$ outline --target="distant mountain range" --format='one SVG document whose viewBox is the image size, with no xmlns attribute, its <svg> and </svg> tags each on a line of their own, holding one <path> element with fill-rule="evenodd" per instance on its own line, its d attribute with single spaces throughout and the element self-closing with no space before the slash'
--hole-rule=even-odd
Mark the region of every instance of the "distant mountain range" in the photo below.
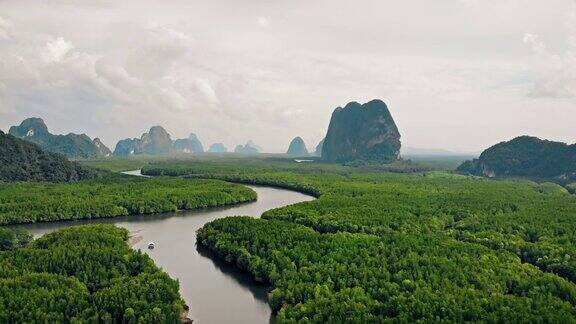
<svg viewBox="0 0 576 324">
<path fill-rule="evenodd" d="M 173 147 L 173 143 L 169 135 L 163 127 L 159 126 L 154 126 L 147 132 L 142 134 L 140 138 L 126 139 L 119 141 L 116 146 L 113 154 L 116 156 L 122 156 L 146 154 L 153 155 L 158 155 L 169 154 L 175 151 Z"/>
<path fill-rule="evenodd" d="M 388 163 L 400 159 L 400 135 L 386 104 L 378 99 L 364 104 L 353 102 L 334 110 L 326 136 L 315 148 L 314 152 L 310 153 L 301 137 L 294 137 L 285 153 L 290 156 L 315 155 L 328 162 L 344 163 L 353 162 Z M 98 138 L 92 139 L 85 134 L 77 134 L 57 135 L 51 134 L 43 120 L 39 118 L 28 118 L 18 126 L 12 126 L 9 131 L 10 136 L 2 133 L 5 145 L 11 145 L 12 148 L 4 148 L 5 154 L 9 154 L 13 160 L 4 162 L 9 164 L 20 159 L 25 166 L 21 168 L 4 166 L 4 179 L 48 179 L 55 181 L 75 180 L 82 178 L 83 170 L 59 156 L 42 153 L 40 149 L 61 154 L 74 159 L 86 159 L 110 156 L 111 152 Z M 479 158 L 464 162 L 457 168 L 458 172 L 489 177 L 524 177 L 546 179 L 556 179 L 565 183 L 576 181 L 576 144 L 570 145 L 565 143 L 549 141 L 529 136 L 520 136 L 512 140 L 494 145 L 480 154 Z M 127 138 L 118 142 L 113 153 L 114 156 L 145 155 L 165 155 L 177 153 L 204 153 L 204 147 L 196 134 L 192 133 L 186 138 L 173 140 L 168 132 L 161 126 L 155 126 L 137 138 Z M 406 147 L 401 150 L 403 156 L 408 159 L 426 156 L 456 157 L 463 161 L 468 154 L 439 149 L 425 149 Z M 260 153 L 262 149 L 250 140 L 244 145 L 239 145 L 234 148 L 234 153 L 247 155 Z M 206 152 L 215 153 L 223 153 L 229 150 L 221 143 L 213 143 Z M 43 173 L 44 164 L 42 158 L 55 166 L 50 169 L 54 176 Z M 23 157 L 17 157 L 14 152 L 14 147 L 24 150 Z M 22 141 L 14 141 L 18 138 L 39 146 L 25 146 Z"/>
<path fill-rule="evenodd" d="M 124 156 L 145 154 L 150 155 L 165 155 L 173 153 L 203 153 L 204 149 L 202 144 L 194 133 L 190 134 L 188 138 L 172 140 L 170 134 L 161 126 L 152 126 L 148 132 L 142 134 L 140 138 L 126 139 L 119 141 L 117 144 L 113 154 L 116 156 Z"/>
<path fill-rule="evenodd" d="M 224 153 L 228 152 L 228 150 L 224 144 L 222 143 L 214 143 L 209 147 L 208 152 L 213 153 Z"/>
<path fill-rule="evenodd" d="M 355 160 L 373 160 L 379 162 L 389 162 L 399 159 L 400 141 L 400 134 L 385 103 L 380 100 L 373 100 L 362 105 L 356 102 L 350 102 L 343 108 L 339 107 L 334 110 L 326 136 L 315 148 L 313 155 L 321 156 L 323 160 L 330 162 L 347 162 Z M 167 155 L 177 153 L 204 153 L 204 147 L 194 132 L 186 138 L 173 140 L 168 132 L 161 126 L 152 127 L 138 138 L 128 138 L 120 140 L 116 145 L 113 153 L 98 139 L 91 140 L 87 135 L 83 134 L 54 135 L 49 133 L 44 121 L 38 118 L 28 118 L 18 126 L 10 127 L 10 134 L 35 143 L 50 151 L 64 154 L 70 158 L 85 159 L 104 157 L 112 155 L 117 156 L 144 155 Z M 304 142 L 301 137 L 296 137 L 290 144 L 286 154 L 294 156 L 305 156 L 310 154 Z M 250 140 L 244 145 L 235 146 L 234 152 L 240 154 L 259 154 L 263 149 Z M 228 151 L 222 143 L 215 143 L 209 147 L 208 152 L 221 153 Z"/>
<path fill-rule="evenodd" d="M 86 168 L 75 162 L 68 161 L 64 155 L 45 151 L 39 145 L 15 137 L 0 131 L 0 181 L 10 182 L 11 181 L 39 181 L 62 182 L 74 181 L 93 178 L 98 174 L 90 169 Z"/>
<path fill-rule="evenodd" d="M 298 136 L 293 139 L 290 143 L 288 149 L 286 153 L 287 155 L 296 156 L 306 156 L 309 154 L 305 144 L 302 138 Z"/>
<path fill-rule="evenodd" d="M 188 138 L 184 139 L 178 139 L 174 141 L 173 145 L 176 152 L 187 153 L 204 153 L 204 148 L 202 144 L 198 138 L 195 133 L 191 133 Z"/>
<path fill-rule="evenodd" d="M 21 139 L 37 144 L 42 148 L 51 152 L 63 154 L 70 158 L 77 159 L 87 159 L 110 156 L 111 152 L 98 138 L 92 139 L 85 134 L 76 134 L 70 133 L 66 135 L 55 135 L 50 133 L 47 126 L 41 118 L 27 118 L 18 126 L 12 126 L 9 130 L 9 134 Z"/>
<path fill-rule="evenodd" d="M 521 136 L 509 141 L 497 144 L 485 150 L 478 159 L 467 161 L 458 167 L 458 171 L 475 175 L 490 177 L 523 177 L 553 179 L 572 181 L 576 180 L 576 144 L 570 145 L 560 142 L 550 141 L 528 136 Z"/>
<path fill-rule="evenodd" d="M 244 145 L 238 145 L 236 146 L 234 151 L 235 153 L 244 154 L 258 154 L 262 150 L 261 147 L 257 146 L 252 140 L 250 140 Z"/>
<path fill-rule="evenodd" d="M 150 155 L 164 155 L 178 153 L 190 153 L 199 154 L 205 152 L 203 145 L 195 133 L 191 133 L 188 138 L 172 140 L 170 134 L 161 126 L 154 126 L 147 132 L 142 134 L 140 138 L 125 139 L 118 142 L 114 151 L 113 155 L 118 156 L 124 156 L 145 154 Z M 255 154 L 260 152 L 261 148 L 252 141 L 248 141 L 245 145 L 238 145 L 235 150 L 236 153 L 245 154 Z M 212 153 L 224 153 L 229 150 L 221 143 L 214 143 L 209 148 L 207 152 Z"/>
</svg>

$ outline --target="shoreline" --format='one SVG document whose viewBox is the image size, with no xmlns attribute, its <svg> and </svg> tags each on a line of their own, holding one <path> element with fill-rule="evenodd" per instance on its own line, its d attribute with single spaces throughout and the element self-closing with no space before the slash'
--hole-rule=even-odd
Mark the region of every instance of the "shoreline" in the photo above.
<svg viewBox="0 0 576 324">
<path fill-rule="evenodd" d="M 193 323 L 193 320 L 188 317 L 189 313 L 189 307 L 186 303 L 183 308 L 183 311 L 181 315 L 181 323 L 185 324 L 189 324 Z"/>
<path fill-rule="evenodd" d="M 143 240 L 143 236 L 140 234 L 143 230 L 136 230 L 130 232 L 128 237 L 127 244 L 132 248 L 137 244 Z M 183 308 L 183 312 L 181 314 L 181 323 L 183 323 L 188 324 L 193 323 L 193 320 L 189 318 L 189 307 L 186 303 Z"/>
<path fill-rule="evenodd" d="M 130 232 L 128 238 L 127 243 L 131 248 L 143 240 L 143 236 L 139 233 L 143 230 L 138 230 Z"/>
</svg>

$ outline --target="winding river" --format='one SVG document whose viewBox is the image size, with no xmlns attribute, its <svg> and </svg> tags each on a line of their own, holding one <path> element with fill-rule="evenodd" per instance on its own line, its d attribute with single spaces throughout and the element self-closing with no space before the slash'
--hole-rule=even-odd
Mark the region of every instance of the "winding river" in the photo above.
<svg viewBox="0 0 576 324">
<path fill-rule="evenodd" d="M 179 279 L 181 295 L 190 307 L 189 317 L 196 323 L 268 323 L 271 318 L 271 311 L 266 300 L 268 287 L 255 282 L 232 266 L 212 257 L 210 253 L 201 249 L 196 246 L 196 231 L 206 223 L 219 218 L 236 215 L 245 215 L 258 217 L 267 210 L 314 199 L 310 196 L 288 190 L 258 186 L 248 186 L 258 193 L 258 201 L 229 207 L 154 215 L 142 215 L 103 219 L 28 224 L 19 226 L 29 231 L 36 237 L 69 226 L 92 223 L 110 223 L 126 228 L 140 240 L 132 246 L 136 249 L 140 249 L 146 253 L 172 277 Z M 146 249 L 150 241 L 155 242 L 156 247 L 152 250 Z M 135 175 L 140 175 L 139 169 L 125 173 Z"/>
</svg>

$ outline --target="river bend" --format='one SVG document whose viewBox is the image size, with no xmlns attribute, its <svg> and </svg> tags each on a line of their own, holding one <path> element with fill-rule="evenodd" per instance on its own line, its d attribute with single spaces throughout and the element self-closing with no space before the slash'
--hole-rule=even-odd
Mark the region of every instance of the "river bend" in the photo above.
<svg viewBox="0 0 576 324">
<path fill-rule="evenodd" d="M 240 215 L 258 217 L 267 210 L 314 199 L 310 196 L 289 190 L 259 186 L 248 186 L 257 192 L 258 201 L 227 207 L 153 215 L 140 215 L 102 219 L 26 224 L 17 227 L 26 229 L 36 237 L 69 226 L 93 223 L 110 223 L 127 229 L 140 240 L 134 244 L 133 248 L 140 249 L 146 253 L 173 278 L 177 278 L 180 283 L 180 293 L 190 308 L 189 316 L 196 323 L 244 323 L 249 324 L 268 323 L 272 315 L 266 300 L 268 288 L 255 282 L 234 267 L 215 258 L 208 252 L 196 247 L 196 231 L 206 223 L 222 217 Z M 155 242 L 155 249 L 150 250 L 146 247 L 150 241 Z M 139 170 L 125 173 L 140 176 Z"/>
</svg>

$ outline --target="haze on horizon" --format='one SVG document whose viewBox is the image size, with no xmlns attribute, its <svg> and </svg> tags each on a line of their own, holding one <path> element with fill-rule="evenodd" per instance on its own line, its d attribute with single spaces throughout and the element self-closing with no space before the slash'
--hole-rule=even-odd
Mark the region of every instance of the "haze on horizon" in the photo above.
<svg viewBox="0 0 576 324">
<path fill-rule="evenodd" d="M 221 141 L 231 148 L 250 139 L 270 152 L 284 152 L 293 136 L 301 136 L 311 151 L 324 135 L 333 109 L 350 101 L 366 102 L 375 98 L 385 100 L 402 134 L 402 146 L 476 153 L 491 145 L 524 134 L 571 143 L 576 142 L 576 3 L 572 0 L 476 0 L 408 1 L 372 0 L 365 1 L 291 0 L 265 1 L 183 0 L 157 1 L 149 0 L 0 0 L 0 129 L 5 130 L 28 117 L 43 117 L 52 133 L 82 133 L 101 138 L 112 150 L 119 139 L 137 137 L 154 125 L 162 125 L 175 138 L 186 138 L 190 132 L 196 133 L 205 146 Z"/>
</svg>

